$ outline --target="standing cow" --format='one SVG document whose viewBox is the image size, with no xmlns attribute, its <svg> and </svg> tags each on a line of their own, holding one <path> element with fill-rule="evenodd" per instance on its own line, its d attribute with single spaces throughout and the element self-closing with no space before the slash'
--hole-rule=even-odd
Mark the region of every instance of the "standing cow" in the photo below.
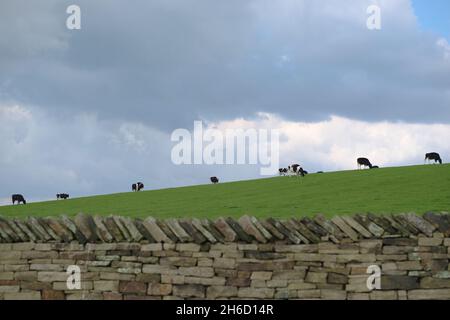
<svg viewBox="0 0 450 320">
<path fill-rule="evenodd" d="M 13 195 L 12 196 L 12 201 L 13 205 L 14 205 L 16 201 L 19 205 L 21 203 L 26 204 L 26 201 L 24 197 L 22 196 L 24 195 L 19 194 L 15 194 Z"/>
<path fill-rule="evenodd" d="M 214 176 L 215 177 L 211 177 L 210 180 L 213 184 L 215 184 L 219 183 L 219 179 L 218 178 Z"/>
<path fill-rule="evenodd" d="M 57 197 L 57 199 L 63 199 L 65 200 L 69 198 L 69 194 L 64 193 L 61 193 L 56 195 Z"/>
<path fill-rule="evenodd" d="M 366 158 L 358 158 L 357 161 L 358 169 L 361 169 L 363 167 L 367 167 L 371 168 L 373 167 L 370 161 Z"/>
<path fill-rule="evenodd" d="M 136 192 L 140 191 L 144 188 L 144 184 L 142 182 L 138 182 L 133 184 L 132 185 L 132 191 L 136 191 Z"/>
</svg>

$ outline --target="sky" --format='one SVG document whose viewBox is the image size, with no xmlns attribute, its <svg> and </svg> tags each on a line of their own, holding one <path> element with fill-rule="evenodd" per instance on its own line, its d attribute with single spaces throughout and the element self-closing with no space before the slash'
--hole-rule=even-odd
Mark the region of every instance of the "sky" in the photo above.
<svg viewBox="0 0 450 320">
<path fill-rule="evenodd" d="M 132 182 L 143 181 L 147 189 L 153 189 L 207 183 L 210 176 L 219 176 L 222 182 L 261 177 L 259 165 L 175 165 L 170 156 L 175 143 L 170 138 L 175 129 L 183 128 L 192 131 L 195 121 L 202 120 L 207 128 L 226 129 L 277 129 L 280 133 L 280 166 L 299 163 L 310 172 L 354 169 L 357 156 L 366 156 L 379 166 L 422 164 L 425 152 L 439 151 L 446 162 L 450 155 L 448 140 L 450 129 L 450 6 L 445 0 L 278 0 L 232 0 L 219 2 L 204 0 L 138 0 L 128 4 L 118 0 L 76 1 L 81 10 L 81 30 L 68 30 L 66 8 L 75 1 L 44 0 L 37 2 L 4 0 L 0 2 L 0 204 L 8 204 L 12 193 L 22 193 L 30 201 L 54 199 L 56 193 L 69 193 L 72 197 L 128 191 Z M 375 4 L 380 8 L 381 30 L 367 29 L 367 7 Z"/>
</svg>

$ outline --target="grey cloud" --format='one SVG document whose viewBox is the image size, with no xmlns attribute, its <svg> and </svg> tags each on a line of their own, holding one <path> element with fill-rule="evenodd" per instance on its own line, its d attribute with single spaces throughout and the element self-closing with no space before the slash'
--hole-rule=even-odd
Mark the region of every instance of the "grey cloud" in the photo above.
<svg viewBox="0 0 450 320">
<path fill-rule="evenodd" d="M 30 105 L 36 105 L 61 113 L 67 112 L 94 111 L 103 119 L 139 120 L 166 131 L 190 125 L 194 119 L 203 118 L 214 120 L 251 117 L 258 111 L 277 113 L 290 119 L 315 120 L 327 118 L 332 114 L 367 120 L 399 120 L 411 122 L 449 122 L 450 61 L 444 58 L 444 49 L 436 45 L 437 37 L 419 32 L 408 0 L 382 1 L 383 30 L 370 33 L 365 27 L 366 9 L 371 1 L 343 1 L 333 4 L 328 1 L 205 1 L 140 1 L 125 4 L 121 1 L 77 1 L 82 9 L 82 31 L 65 30 L 65 8 L 70 2 L 44 1 L 45 5 L 26 3 L 27 11 L 17 10 L 24 2 L 3 1 L 0 15 L 9 15 L 9 21 L 21 21 L 2 31 L 10 41 L 0 45 L 11 49 L 0 54 L 2 61 L 9 61 L 8 67 L 1 63 L 0 88 L 4 101 L 18 101 Z M 16 57 L 12 52 L 21 52 Z"/>
</svg>

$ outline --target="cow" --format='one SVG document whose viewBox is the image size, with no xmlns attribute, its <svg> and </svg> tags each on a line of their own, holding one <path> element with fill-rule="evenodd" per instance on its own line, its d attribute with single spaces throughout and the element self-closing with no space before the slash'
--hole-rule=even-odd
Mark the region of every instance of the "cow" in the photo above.
<svg viewBox="0 0 450 320">
<path fill-rule="evenodd" d="M 137 192 L 142 190 L 144 188 L 144 184 L 142 182 L 138 182 L 133 184 L 132 185 L 132 191 L 133 191 Z"/>
<path fill-rule="evenodd" d="M 298 164 L 294 164 L 290 166 L 288 166 L 288 171 L 290 175 L 295 175 L 304 177 L 307 173 L 307 171 L 303 170 L 303 168 Z"/>
<path fill-rule="evenodd" d="M 210 177 L 210 181 L 214 184 L 215 184 L 219 183 L 219 179 L 218 178 L 214 176 L 215 177 Z"/>
<path fill-rule="evenodd" d="M 288 172 L 288 169 L 286 168 L 280 168 L 279 171 L 279 175 L 282 176 L 286 176 Z"/>
<path fill-rule="evenodd" d="M 439 154 L 435 152 L 431 152 L 433 153 L 427 153 L 425 156 L 425 163 L 428 159 L 429 162 L 434 160 L 434 163 L 440 162 L 438 163 L 442 164 L 442 160 Z"/>
<path fill-rule="evenodd" d="M 367 167 L 371 168 L 373 167 L 370 161 L 366 158 L 358 158 L 357 161 L 358 169 L 361 169 L 363 167 Z"/>
<path fill-rule="evenodd" d="M 56 195 L 57 199 L 63 199 L 65 200 L 69 198 L 69 194 L 63 193 L 59 194 Z"/>
<path fill-rule="evenodd" d="M 19 205 L 22 201 L 23 204 L 26 204 L 26 201 L 24 197 L 22 196 L 24 195 L 19 194 L 15 194 L 13 195 L 12 196 L 12 201 L 13 205 L 14 205 L 16 201 Z"/>
</svg>

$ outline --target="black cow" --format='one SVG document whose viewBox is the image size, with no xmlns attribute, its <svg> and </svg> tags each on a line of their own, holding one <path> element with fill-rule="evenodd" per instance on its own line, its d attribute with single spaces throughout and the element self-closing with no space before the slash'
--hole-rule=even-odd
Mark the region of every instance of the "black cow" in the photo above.
<svg viewBox="0 0 450 320">
<path fill-rule="evenodd" d="M 425 163 L 428 159 L 428 161 L 433 161 L 433 159 L 435 163 L 440 162 L 438 163 L 442 164 L 442 160 L 439 154 L 435 152 L 431 152 L 433 153 L 427 153 L 425 156 Z"/>
<path fill-rule="evenodd" d="M 55 195 L 57 196 L 57 199 L 63 199 L 65 200 L 69 198 L 69 194 L 63 193 Z"/>
<path fill-rule="evenodd" d="M 12 195 L 12 202 L 14 206 L 15 202 L 18 202 L 19 205 L 22 201 L 23 204 L 26 204 L 26 201 L 24 197 L 22 196 L 24 195 L 19 194 L 16 194 Z"/>
<path fill-rule="evenodd" d="M 358 169 L 361 169 L 361 167 L 367 167 L 371 168 L 373 167 L 370 161 L 366 158 L 358 158 L 357 161 Z"/>
<path fill-rule="evenodd" d="M 218 178 L 214 176 L 215 177 L 211 177 L 210 180 L 213 184 L 215 184 L 219 183 L 219 179 Z"/>
</svg>

